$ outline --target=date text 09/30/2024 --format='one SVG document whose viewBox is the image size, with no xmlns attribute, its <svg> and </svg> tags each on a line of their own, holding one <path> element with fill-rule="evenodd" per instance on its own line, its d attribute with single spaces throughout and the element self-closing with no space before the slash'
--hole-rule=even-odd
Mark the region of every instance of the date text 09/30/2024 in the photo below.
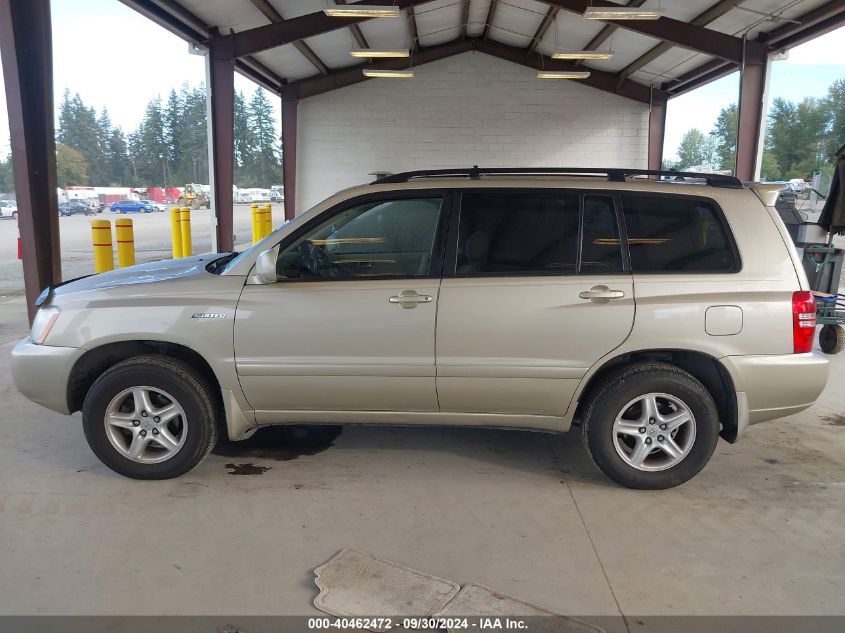
<svg viewBox="0 0 845 633">
<path fill-rule="evenodd" d="M 528 630 L 528 624 L 525 619 L 509 617 L 458 617 L 454 618 L 416 617 L 395 618 L 387 617 L 349 617 L 347 618 L 309 618 L 307 627 L 311 630 L 345 629 L 354 630 L 371 630 L 386 631 L 395 629 L 422 630 Z"/>
</svg>

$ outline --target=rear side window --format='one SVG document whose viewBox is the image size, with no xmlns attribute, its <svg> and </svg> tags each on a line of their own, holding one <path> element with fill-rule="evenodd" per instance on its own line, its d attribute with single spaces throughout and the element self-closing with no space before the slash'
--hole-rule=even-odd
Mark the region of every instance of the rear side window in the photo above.
<svg viewBox="0 0 845 633">
<path fill-rule="evenodd" d="M 733 272 L 738 269 L 738 261 L 718 209 L 712 203 L 698 199 L 670 196 L 637 195 L 628 194 L 622 196 L 622 202 L 631 262 L 632 272 L 650 272 L 663 273 L 680 272 L 693 273 L 716 272 Z"/>
<path fill-rule="evenodd" d="M 523 192 L 490 190 L 481 192 L 466 192 L 462 194 L 456 272 L 460 274 L 476 274 L 501 275 L 598 273 L 617 272 L 622 269 L 621 249 L 612 197 L 553 191 Z"/>
</svg>

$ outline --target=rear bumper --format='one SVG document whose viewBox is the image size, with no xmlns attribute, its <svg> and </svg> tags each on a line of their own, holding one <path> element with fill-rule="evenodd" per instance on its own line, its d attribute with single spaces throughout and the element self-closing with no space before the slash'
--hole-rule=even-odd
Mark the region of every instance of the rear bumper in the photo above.
<svg viewBox="0 0 845 633">
<path fill-rule="evenodd" d="M 819 352 L 802 354 L 743 356 L 723 357 L 721 361 L 733 380 L 738 402 L 738 437 L 748 425 L 798 413 L 814 404 L 826 386 L 828 374 L 828 360 Z"/>
<path fill-rule="evenodd" d="M 67 398 L 67 387 L 71 372 L 77 360 L 85 353 L 84 349 L 41 345 L 34 345 L 28 338 L 19 342 L 11 352 L 11 372 L 15 386 L 28 399 L 51 410 L 64 414 L 69 414 Z"/>
</svg>

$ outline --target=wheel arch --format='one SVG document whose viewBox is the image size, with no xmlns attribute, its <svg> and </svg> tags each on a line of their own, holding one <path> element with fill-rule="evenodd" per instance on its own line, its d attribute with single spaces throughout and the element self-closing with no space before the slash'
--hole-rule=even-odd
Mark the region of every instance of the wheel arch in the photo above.
<svg viewBox="0 0 845 633">
<path fill-rule="evenodd" d="M 221 407 L 223 406 L 221 386 L 219 379 L 206 359 L 194 349 L 181 344 L 158 340 L 132 340 L 107 343 L 89 350 L 78 359 L 73 367 L 67 389 L 67 397 L 68 409 L 71 413 L 81 410 L 86 396 L 94 382 L 107 370 L 118 363 L 138 355 L 155 354 L 177 358 L 187 363 L 201 374 L 209 383 Z"/>
<path fill-rule="evenodd" d="M 715 401 L 722 429 L 719 436 L 731 443 L 735 442 L 738 436 L 738 414 L 736 393 L 733 381 L 727 369 L 713 356 L 699 351 L 669 348 L 628 351 L 606 360 L 589 373 L 574 396 L 575 409 L 573 415 L 573 420 L 580 420 L 584 408 L 595 390 L 612 374 L 624 367 L 641 362 L 656 361 L 663 362 L 677 367 L 689 373 L 703 384 Z"/>
</svg>

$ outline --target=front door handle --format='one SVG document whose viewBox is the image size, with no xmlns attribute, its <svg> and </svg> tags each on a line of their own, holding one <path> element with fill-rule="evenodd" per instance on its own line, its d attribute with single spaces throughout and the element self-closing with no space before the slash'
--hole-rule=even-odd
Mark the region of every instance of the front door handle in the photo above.
<svg viewBox="0 0 845 633">
<path fill-rule="evenodd" d="M 587 299 L 597 303 L 606 303 L 613 299 L 619 299 L 625 297 L 625 292 L 618 290 L 613 290 L 605 285 L 595 285 L 590 290 L 580 292 L 579 297 L 583 299 Z"/>
<path fill-rule="evenodd" d="M 415 308 L 419 303 L 430 303 L 434 299 L 429 295 L 420 295 L 414 290 L 402 290 L 398 296 L 392 296 L 387 300 L 393 304 L 397 304 L 401 307 L 407 309 Z"/>
</svg>

